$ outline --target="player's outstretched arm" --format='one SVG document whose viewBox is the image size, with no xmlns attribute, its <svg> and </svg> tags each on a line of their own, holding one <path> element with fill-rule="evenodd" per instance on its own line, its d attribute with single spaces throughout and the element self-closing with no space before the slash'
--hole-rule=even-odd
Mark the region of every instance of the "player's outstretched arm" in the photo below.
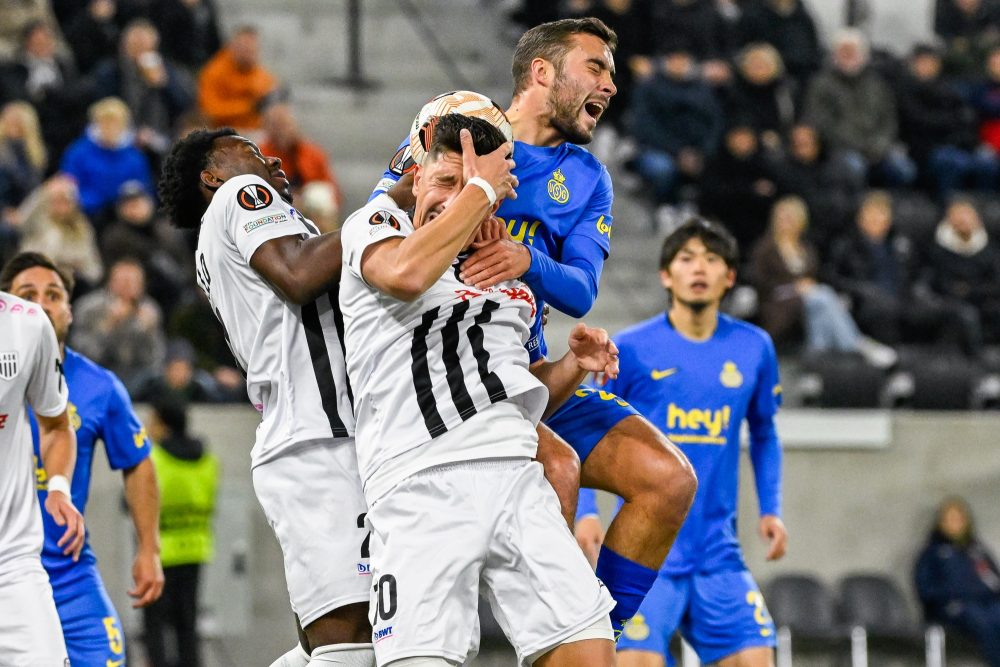
<svg viewBox="0 0 1000 667">
<path fill-rule="evenodd" d="M 506 158 L 512 148 L 506 143 L 488 155 L 477 156 L 468 130 L 461 130 L 464 187 L 442 213 L 431 221 L 421 225 L 407 237 L 393 237 L 367 247 L 361 259 L 361 271 L 363 279 L 381 291 L 403 301 L 413 301 L 429 289 L 448 269 L 458 255 L 468 244 L 472 236 L 495 209 L 483 188 L 467 182 L 474 177 L 485 179 L 493 188 L 497 197 L 511 196 L 517 180 L 510 172 L 514 165 L 513 161 Z"/>
<path fill-rule="evenodd" d="M 531 370 L 535 375 L 549 390 L 549 401 L 542 419 L 549 416 L 565 402 L 584 380 L 589 373 L 598 372 L 606 374 L 610 378 L 616 378 L 619 371 L 618 350 L 605 329 L 588 327 L 582 323 L 578 323 L 571 332 L 569 339 L 569 350 L 560 360 L 553 362 L 541 360 L 532 365 Z"/>
<path fill-rule="evenodd" d="M 339 230 L 306 239 L 295 236 L 284 236 L 266 241 L 254 253 L 250 260 L 250 266 L 276 289 L 286 301 L 299 305 L 310 302 L 329 289 L 332 284 L 339 282 L 342 262 L 342 248 Z"/>
<path fill-rule="evenodd" d="M 67 414 L 65 411 L 56 416 L 48 417 L 35 413 L 39 428 L 41 458 L 50 484 L 44 507 L 59 526 L 66 526 L 66 531 L 56 545 L 62 548 L 64 554 L 72 554 L 73 560 L 77 560 L 84 545 L 85 537 L 85 529 L 83 517 L 73 504 L 71 497 L 70 484 L 75 466 L 76 454 L 76 440 L 75 433 L 70 424 Z"/>
<path fill-rule="evenodd" d="M 162 593 L 164 582 L 164 576 L 160 559 L 159 514 L 159 491 L 152 459 L 148 457 L 139 463 L 123 471 L 125 498 L 136 532 L 138 545 L 132 568 L 133 586 L 127 593 L 133 598 L 132 607 L 137 608 L 147 606 L 158 599 Z"/>
</svg>

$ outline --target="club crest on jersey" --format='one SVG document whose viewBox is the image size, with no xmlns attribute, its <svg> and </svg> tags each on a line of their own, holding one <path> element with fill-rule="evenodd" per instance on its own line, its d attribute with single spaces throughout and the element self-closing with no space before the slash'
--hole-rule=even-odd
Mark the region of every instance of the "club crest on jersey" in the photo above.
<svg viewBox="0 0 1000 667">
<path fill-rule="evenodd" d="M 550 198 L 559 204 L 563 204 L 567 203 L 570 197 L 570 193 L 568 188 L 565 184 L 566 177 L 559 168 L 552 173 L 552 177 L 547 184 L 547 190 Z"/>
<path fill-rule="evenodd" d="M 17 351 L 0 352 L 0 379 L 7 380 L 11 380 L 17 376 L 19 367 Z"/>
<path fill-rule="evenodd" d="M 719 378 L 722 385 L 728 388 L 737 388 L 743 385 L 743 376 L 738 369 L 735 363 L 731 361 L 725 361 Z"/>
<path fill-rule="evenodd" d="M 269 189 L 259 184 L 250 184 L 240 189 L 237 194 L 237 202 L 245 210 L 253 211 L 263 209 L 269 206 L 273 202 L 273 197 Z"/>
<path fill-rule="evenodd" d="M 641 613 L 637 613 L 634 617 L 627 622 L 624 627 L 624 634 L 626 638 L 635 641 L 642 641 L 648 638 L 651 633 L 650 627 L 646 622 L 644 617 Z"/>
<path fill-rule="evenodd" d="M 397 219 L 391 214 L 386 211 L 381 210 L 376 212 L 369 218 L 369 225 L 376 226 L 382 224 L 386 224 L 398 231 L 402 228 Z"/>
</svg>

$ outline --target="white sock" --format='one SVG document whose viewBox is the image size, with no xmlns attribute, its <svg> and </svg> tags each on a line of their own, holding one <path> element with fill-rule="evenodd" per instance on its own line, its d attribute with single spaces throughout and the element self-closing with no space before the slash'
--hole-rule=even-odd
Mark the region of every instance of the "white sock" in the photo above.
<svg viewBox="0 0 1000 667">
<path fill-rule="evenodd" d="M 307 667 L 327 667 L 331 665 L 338 665 L 342 667 L 376 667 L 373 645 L 369 643 L 359 643 L 349 644 L 348 643 L 321 646 L 314 649 Z"/>
<path fill-rule="evenodd" d="M 311 657 L 299 643 L 294 648 L 283 655 L 271 664 L 270 667 L 307 667 Z"/>
</svg>

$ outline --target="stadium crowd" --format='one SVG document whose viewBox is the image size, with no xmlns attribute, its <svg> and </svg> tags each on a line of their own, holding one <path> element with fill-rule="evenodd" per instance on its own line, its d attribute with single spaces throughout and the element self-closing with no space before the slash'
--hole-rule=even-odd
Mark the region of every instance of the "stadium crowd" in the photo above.
<svg viewBox="0 0 1000 667">
<path fill-rule="evenodd" d="M 1000 156 L 1000 4 L 993 0 L 937 0 L 934 43 L 917 44 L 904 59 L 870 47 L 862 31 L 844 28 L 825 45 L 807 6 L 800 0 L 571 0 L 525 3 L 513 18 L 527 26 L 562 16 L 598 15 L 619 33 L 617 94 L 594 150 L 621 164 L 619 189 L 647 192 L 653 236 L 670 229 L 694 210 L 726 223 L 740 242 L 744 266 L 740 278 L 755 289 L 756 300 L 734 311 L 763 325 L 783 350 L 859 352 L 870 364 L 884 368 L 896 364 L 898 345 L 933 345 L 971 360 L 992 359 L 1000 339 Z M 3 5 L 0 18 L 0 260 L 22 249 L 43 251 L 74 271 L 79 312 L 72 343 L 120 375 L 139 401 L 167 385 L 191 400 L 240 400 L 241 383 L 221 332 L 194 281 L 192 240 L 166 223 L 158 213 L 155 185 L 162 158 L 173 140 L 195 127 L 235 126 L 282 160 L 302 209 L 324 229 L 335 228 L 343 197 L 324 151 L 302 134 L 283 83 L 261 62 L 257 31 L 243 26 L 223 41 L 213 0 L 167 0 L 151 2 L 32 0 Z"/>
<path fill-rule="evenodd" d="M 267 153 L 280 156 L 302 208 L 325 229 L 335 228 L 342 195 L 324 151 L 303 136 L 281 82 L 260 61 L 258 33 L 253 27 L 239 27 L 222 43 L 214 0 L 169 0 L 150 2 L 32 0 L 5 4 L 0 9 L 0 229 L 0 260 L 5 261 L 19 250 L 41 251 L 72 271 L 77 283 L 74 298 L 77 313 L 71 344 L 118 374 L 136 400 L 147 400 L 168 388 L 194 401 L 242 400 L 242 382 L 216 320 L 195 280 L 192 239 L 167 223 L 158 212 L 156 182 L 162 160 L 173 141 L 193 127 L 233 126 L 260 141 Z"/>
</svg>

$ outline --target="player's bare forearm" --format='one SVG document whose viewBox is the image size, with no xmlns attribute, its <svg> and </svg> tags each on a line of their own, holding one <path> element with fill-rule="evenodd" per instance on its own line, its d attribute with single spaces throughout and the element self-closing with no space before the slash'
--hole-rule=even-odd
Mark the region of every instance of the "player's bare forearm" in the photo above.
<svg viewBox="0 0 1000 667">
<path fill-rule="evenodd" d="M 276 289 L 286 301 L 300 305 L 310 302 L 326 291 L 334 284 L 339 282 L 342 263 L 342 248 L 339 230 L 307 239 L 296 236 L 285 236 L 270 240 L 261 245 L 251 257 L 250 266 Z"/>
<path fill-rule="evenodd" d="M 587 377 L 588 372 L 581 368 L 575 355 L 571 352 L 567 352 L 562 358 L 557 361 L 540 360 L 531 366 L 531 372 L 549 389 L 549 400 L 542 418 L 546 419 L 565 403 Z"/>
<path fill-rule="evenodd" d="M 158 599 L 162 593 L 164 582 L 164 577 L 160 560 L 159 511 L 159 494 L 154 465 L 149 457 L 133 467 L 123 471 L 125 496 L 131 518 L 137 534 L 138 548 L 132 569 L 134 585 L 127 593 L 133 598 L 132 608 L 145 607 Z"/>
<path fill-rule="evenodd" d="M 123 472 L 124 492 L 127 506 L 136 532 L 139 552 L 160 553 L 159 519 L 159 491 L 152 459 L 146 458 L 134 467 L 127 469 Z"/>
<path fill-rule="evenodd" d="M 66 411 L 55 417 L 46 417 L 36 414 L 36 418 L 39 425 L 40 451 L 47 477 L 61 475 L 72 481 L 76 458 L 76 433 L 72 430 Z"/>
<path fill-rule="evenodd" d="M 367 248 L 361 262 L 362 275 L 367 282 L 393 297 L 405 301 L 412 301 L 428 290 L 450 267 L 458 255 L 468 244 L 474 233 L 491 212 L 490 201 L 480 187 L 467 185 L 443 212 L 432 221 L 422 226 L 400 241 L 389 239 Z"/>
</svg>

